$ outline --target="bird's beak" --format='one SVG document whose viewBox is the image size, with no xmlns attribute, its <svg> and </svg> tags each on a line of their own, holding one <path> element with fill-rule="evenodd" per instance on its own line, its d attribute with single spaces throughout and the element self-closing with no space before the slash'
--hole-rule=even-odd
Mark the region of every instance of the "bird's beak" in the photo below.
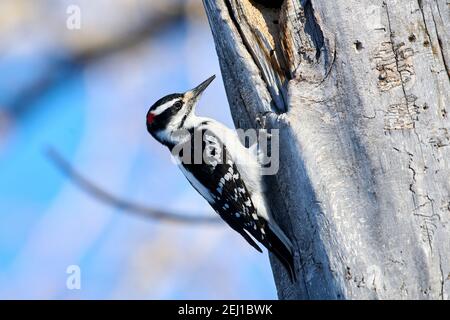
<svg viewBox="0 0 450 320">
<path fill-rule="evenodd" d="M 216 76 L 214 75 L 212 76 L 203 82 L 195 88 L 190 91 L 191 99 L 195 100 L 194 101 L 198 100 L 198 99 L 205 90 L 211 83 L 215 78 Z"/>
</svg>

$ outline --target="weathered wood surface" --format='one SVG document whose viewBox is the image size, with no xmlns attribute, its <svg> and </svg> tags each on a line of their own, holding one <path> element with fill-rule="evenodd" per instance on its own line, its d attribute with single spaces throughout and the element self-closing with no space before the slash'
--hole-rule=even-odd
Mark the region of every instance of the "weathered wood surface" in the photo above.
<svg viewBox="0 0 450 320">
<path fill-rule="evenodd" d="M 273 8 L 265 7 L 252 0 L 203 0 L 215 41 L 231 110 L 238 128 L 257 128 L 257 116 L 268 111 L 267 127 L 280 129 L 280 170 L 276 176 L 268 177 L 272 210 L 297 247 L 296 263 L 299 281 L 293 285 L 277 261 L 271 259 L 279 298 L 324 299 L 448 299 L 450 290 L 450 124 L 448 119 L 450 110 L 450 5 L 447 0 L 392 1 L 363 0 L 315 1 L 286 0 L 274 2 Z"/>
</svg>

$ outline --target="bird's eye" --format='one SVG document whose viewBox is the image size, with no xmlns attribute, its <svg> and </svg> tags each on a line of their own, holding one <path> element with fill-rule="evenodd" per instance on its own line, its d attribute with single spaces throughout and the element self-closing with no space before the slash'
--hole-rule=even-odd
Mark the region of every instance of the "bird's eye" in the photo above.
<svg viewBox="0 0 450 320">
<path fill-rule="evenodd" d="M 182 103 L 181 101 L 176 101 L 178 102 L 175 102 L 173 106 L 177 111 L 181 109 L 183 104 Z"/>
</svg>

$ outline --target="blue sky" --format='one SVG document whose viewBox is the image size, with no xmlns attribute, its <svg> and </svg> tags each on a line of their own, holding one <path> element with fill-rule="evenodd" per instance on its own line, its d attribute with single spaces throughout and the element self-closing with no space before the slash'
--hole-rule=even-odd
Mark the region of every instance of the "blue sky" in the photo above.
<svg viewBox="0 0 450 320">
<path fill-rule="evenodd" d="M 48 146 L 54 147 L 80 171 L 105 190 L 148 206 L 193 214 L 213 215 L 205 200 L 196 193 L 171 161 L 168 152 L 148 135 L 145 128 L 145 115 L 149 106 L 164 94 L 188 90 L 214 73 L 219 76 L 204 95 L 197 112 L 202 115 L 214 117 L 232 127 L 231 120 L 212 38 L 206 22 L 184 21 L 138 47 L 108 56 L 86 66 L 63 74 L 62 80 L 28 104 L 24 112 L 17 116 L 13 114 L 14 97 L 20 96 L 25 85 L 43 74 L 47 67 L 66 54 L 64 50 L 54 52 L 55 43 L 37 40 L 23 48 L 19 42 L 11 41 L 11 47 L 0 59 L 0 110 L 2 117 L 0 135 L 0 298 L 87 299 L 201 299 L 271 299 L 277 297 L 266 252 L 260 254 L 247 245 L 239 236 L 223 225 L 216 226 L 172 224 L 136 217 L 102 203 L 80 190 L 62 175 L 44 153 Z M 66 268 L 70 265 L 80 265 L 82 290 L 68 290 L 66 286 Z"/>
</svg>

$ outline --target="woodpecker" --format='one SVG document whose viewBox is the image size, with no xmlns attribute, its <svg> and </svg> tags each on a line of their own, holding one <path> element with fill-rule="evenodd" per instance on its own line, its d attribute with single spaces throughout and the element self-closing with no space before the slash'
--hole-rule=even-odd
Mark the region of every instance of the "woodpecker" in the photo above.
<svg viewBox="0 0 450 320">
<path fill-rule="evenodd" d="M 237 133 L 214 119 L 196 116 L 195 111 L 196 106 L 202 94 L 216 77 L 212 76 L 208 79 L 193 89 L 183 93 L 170 94 L 156 101 L 147 112 L 146 121 L 147 130 L 155 139 L 171 151 L 179 167 L 192 186 L 199 192 L 226 223 L 237 232 L 252 246 L 261 253 L 262 251 L 254 239 L 258 241 L 274 254 L 285 267 L 292 281 L 296 280 L 293 255 L 293 247 L 291 242 L 274 220 L 267 205 L 267 201 L 265 197 L 261 163 L 254 146 L 247 148 L 240 141 Z M 192 161 L 195 154 L 206 155 L 202 161 Z M 200 143 L 195 142 L 196 137 L 202 138 Z M 178 154 L 175 150 L 181 150 Z"/>
</svg>

